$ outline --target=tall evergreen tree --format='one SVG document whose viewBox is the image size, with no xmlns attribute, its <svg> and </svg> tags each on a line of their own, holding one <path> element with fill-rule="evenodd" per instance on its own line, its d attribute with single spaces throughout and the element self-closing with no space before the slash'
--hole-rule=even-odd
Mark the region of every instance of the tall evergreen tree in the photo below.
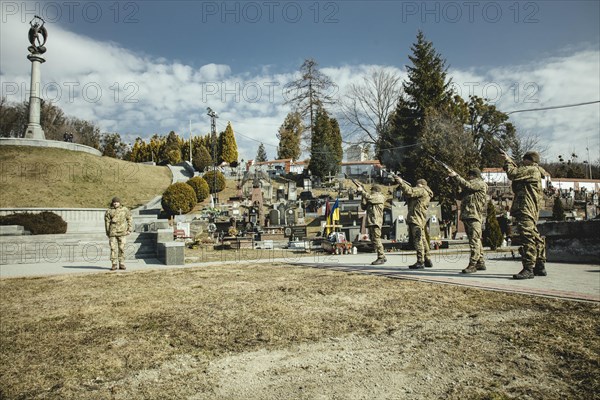
<svg viewBox="0 0 600 400">
<path fill-rule="evenodd" d="M 222 134 L 220 138 L 220 160 L 230 164 L 237 161 L 238 157 L 238 153 L 237 144 L 235 138 L 234 132 L 230 121 L 225 130 Z"/>
<path fill-rule="evenodd" d="M 331 119 L 323 108 L 319 108 L 316 113 L 315 125 L 313 129 L 313 134 L 311 142 L 311 156 L 309 164 L 309 169 L 313 175 L 323 178 L 329 174 L 336 174 L 342 159 L 341 136 L 338 123 L 335 119 Z"/>
<path fill-rule="evenodd" d="M 180 143 L 180 139 L 177 134 L 171 130 L 165 139 L 165 143 L 163 147 L 161 147 L 159 157 L 161 161 L 165 161 L 172 165 L 180 163 L 182 159 L 181 152 Z"/>
<path fill-rule="evenodd" d="M 297 112 L 290 112 L 286 117 L 278 132 L 277 136 L 279 140 L 278 152 L 277 159 L 286 159 L 290 158 L 294 160 L 298 160 L 301 154 L 300 144 L 301 138 L 304 128 L 301 115 Z"/>
<path fill-rule="evenodd" d="M 408 181 L 413 181 L 424 176 L 416 177 L 416 167 L 424 163 L 423 150 L 418 146 L 422 140 L 424 122 L 428 110 L 449 111 L 454 109 L 454 100 L 450 86 L 450 80 L 446 79 L 447 72 L 446 62 L 434 48 L 432 43 L 426 39 L 422 31 L 418 31 L 417 41 L 411 48 L 413 54 L 409 58 L 413 65 L 407 65 L 408 79 L 403 85 L 403 94 L 400 98 L 392 119 L 392 125 L 390 129 L 385 131 L 378 147 L 378 157 L 388 168 L 401 171 Z"/>
<path fill-rule="evenodd" d="M 193 167 L 198 171 L 203 172 L 209 167 L 213 164 L 212 159 L 209 152 L 204 145 L 200 144 L 195 146 L 192 158 Z"/>
<path fill-rule="evenodd" d="M 141 137 L 137 137 L 132 147 L 130 158 L 130 161 L 135 162 L 143 162 L 150 161 L 150 154 L 148 146 L 145 142 Z"/>
<path fill-rule="evenodd" d="M 259 145 L 256 157 L 256 162 L 263 162 L 268 161 L 267 152 L 266 154 L 265 148 L 263 143 L 259 143 L 261 144 Z"/>
</svg>

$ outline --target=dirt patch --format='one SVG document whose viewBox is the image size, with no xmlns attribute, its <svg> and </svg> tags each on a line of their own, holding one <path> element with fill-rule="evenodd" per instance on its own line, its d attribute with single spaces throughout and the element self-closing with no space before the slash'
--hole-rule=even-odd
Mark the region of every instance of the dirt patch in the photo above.
<svg viewBox="0 0 600 400">
<path fill-rule="evenodd" d="M 0 281 L 1 348 L 0 382 L 1 398 L 152 399 L 177 398 L 200 399 L 514 399 L 600 399 L 599 368 L 598 303 L 580 303 L 300 267 L 272 263 L 252 266 L 218 266 L 166 271 L 27 279 L 7 279 Z"/>
</svg>

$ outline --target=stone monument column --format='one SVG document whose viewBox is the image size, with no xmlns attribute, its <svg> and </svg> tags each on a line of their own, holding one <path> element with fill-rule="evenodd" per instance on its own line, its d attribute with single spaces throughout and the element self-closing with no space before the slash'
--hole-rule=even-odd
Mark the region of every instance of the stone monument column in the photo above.
<svg viewBox="0 0 600 400">
<path fill-rule="evenodd" d="M 30 54 L 26 57 L 32 62 L 30 87 L 29 110 L 29 120 L 24 137 L 31 139 L 45 139 L 45 134 L 40 124 L 41 104 L 41 90 L 40 86 L 41 68 L 41 64 L 47 61 L 41 56 L 47 50 L 44 46 L 47 39 L 47 31 L 44 25 L 44 21 L 41 17 L 35 16 L 30 23 L 31 27 L 29 31 L 29 40 L 31 44 L 28 48 Z M 41 25 L 37 22 L 41 20 Z"/>
</svg>

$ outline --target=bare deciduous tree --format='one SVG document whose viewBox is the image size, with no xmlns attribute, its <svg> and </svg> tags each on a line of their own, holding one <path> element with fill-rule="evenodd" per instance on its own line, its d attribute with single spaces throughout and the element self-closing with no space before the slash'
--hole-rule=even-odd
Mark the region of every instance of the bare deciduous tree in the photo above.
<svg viewBox="0 0 600 400">
<path fill-rule="evenodd" d="M 377 68 L 364 78 L 362 84 L 352 84 L 347 95 L 340 106 L 345 120 L 353 129 L 345 141 L 359 144 L 377 144 L 382 133 L 388 127 L 390 117 L 394 110 L 402 91 L 401 80 L 398 74 L 389 69 Z M 357 140 L 353 140 L 355 136 L 358 136 Z"/>
</svg>

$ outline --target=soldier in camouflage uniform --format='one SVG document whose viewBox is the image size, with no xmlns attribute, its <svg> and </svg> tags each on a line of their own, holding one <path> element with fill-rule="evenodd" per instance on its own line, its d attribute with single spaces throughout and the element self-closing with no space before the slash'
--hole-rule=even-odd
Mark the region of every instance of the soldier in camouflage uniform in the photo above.
<svg viewBox="0 0 600 400">
<path fill-rule="evenodd" d="M 383 223 L 383 214 L 385 201 L 385 197 L 379 185 L 373 185 L 370 194 L 365 192 L 362 186 L 358 187 L 357 191 L 362 194 L 361 204 L 361 208 L 366 211 L 366 225 L 369 231 L 369 236 L 374 245 L 377 255 L 377 259 L 370 264 L 375 265 L 379 265 L 384 264 L 387 260 L 384 254 L 384 249 L 381 240 L 381 230 Z"/>
<path fill-rule="evenodd" d="M 111 202 L 111 207 L 105 212 L 105 226 L 106 234 L 109 238 L 109 242 L 111 251 L 110 259 L 112 264 L 111 271 L 117 270 L 117 261 L 118 263 L 118 268 L 122 270 L 127 269 L 124 263 L 125 257 L 126 236 L 132 232 L 132 217 L 128 208 L 121 205 L 121 201 L 118 197 L 114 197 Z"/>
<path fill-rule="evenodd" d="M 484 213 L 486 204 L 487 192 L 488 187 L 481 177 L 481 170 L 474 168 L 468 171 L 466 180 L 459 175 L 454 170 L 449 173 L 460 190 L 459 194 L 461 201 L 461 207 L 460 218 L 464 225 L 469 239 L 470 253 L 469 265 L 461 273 L 473 273 L 477 271 L 486 269 L 482 243 L 482 226 L 484 219 Z"/>
<path fill-rule="evenodd" d="M 536 247 L 536 262 L 535 266 L 533 270 L 535 276 L 547 276 L 547 272 L 545 268 L 546 256 L 546 248 L 545 237 L 540 235 L 538 231 L 538 241 Z M 540 166 L 536 165 L 541 175 L 541 179 L 546 178 L 549 180 L 551 179 L 551 175 L 544 169 Z M 541 183 L 538 191 L 539 201 L 539 205 L 543 204 L 544 198 L 544 192 Z M 535 163 L 539 162 L 539 154 L 537 157 L 538 161 Z"/>
<path fill-rule="evenodd" d="M 407 202 L 408 208 L 407 221 L 417 254 L 417 262 L 409 267 L 411 269 L 417 269 L 430 268 L 433 266 L 429 254 L 429 244 L 426 237 L 427 212 L 430 201 L 433 196 L 431 189 L 427 185 L 426 180 L 422 179 L 417 180 L 415 187 L 411 187 L 408 183 L 396 176 L 396 181 L 399 185 Z"/>
<path fill-rule="evenodd" d="M 536 227 L 539 213 L 542 189 L 540 168 L 537 164 L 540 160 L 537 152 L 529 151 L 523 157 L 523 162 L 521 166 L 517 166 L 507 154 L 503 153 L 506 159 L 504 169 L 512 183 L 512 190 L 514 194 L 514 198 L 511 209 L 511 215 L 515 218 L 520 237 L 523 270 L 513 276 L 514 279 L 532 279 L 535 275 L 546 276 L 546 271 L 540 264 L 536 264 L 538 255 L 545 251 L 540 248 L 545 244 Z"/>
</svg>

